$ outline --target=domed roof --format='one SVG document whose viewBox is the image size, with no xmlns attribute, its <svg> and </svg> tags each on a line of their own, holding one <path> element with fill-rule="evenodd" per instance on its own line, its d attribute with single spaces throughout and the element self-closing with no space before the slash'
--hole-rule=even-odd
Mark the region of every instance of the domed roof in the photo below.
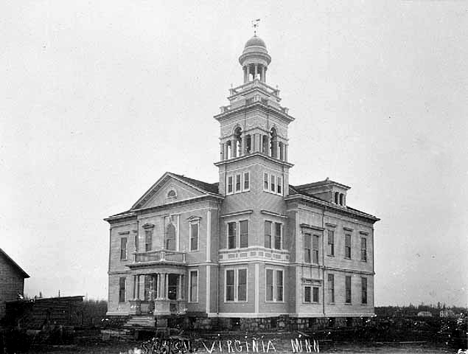
<svg viewBox="0 0 468 354">
<path fill-rule="evenodd" d="M 247 41 L 244 48 L 250 47 L 253 46 L 260 46 L 265 48 L 266 50 L 266 45 L 264 41 L 260 38 L 255 35 Z"/>
</svg>

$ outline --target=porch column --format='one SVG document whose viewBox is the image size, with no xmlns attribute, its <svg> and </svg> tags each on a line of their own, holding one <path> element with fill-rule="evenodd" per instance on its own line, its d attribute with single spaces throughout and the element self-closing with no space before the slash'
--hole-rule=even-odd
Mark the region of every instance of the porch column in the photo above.
<svg viewBox="0 0 468 354">
<path fill-rule="evenodd" d="M 134 275 L 133 278 L 133 294 L 132 299 L 136 299 L 136 291 L 137 279 L 137 275 Z"/>
<path fill-rule="evenodd" d="M 161 299 L 162 290 L 161 281 L 161 273 L 158 273 L 156 274 L 157 278 L 156 284 L 157 290 L 157 299 Z"/>
<path fill-rule="evenodd" d="M 179 275 L 177 279 L 178 279 L 177 290 L 177 300 L 181 300 L 182 298 L 182 287 L 183 275 Z"/>
</svg>

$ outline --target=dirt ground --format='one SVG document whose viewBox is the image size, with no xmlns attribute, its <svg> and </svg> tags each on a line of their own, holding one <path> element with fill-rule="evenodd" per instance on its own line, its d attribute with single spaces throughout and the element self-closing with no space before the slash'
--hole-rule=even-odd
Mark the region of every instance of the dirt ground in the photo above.
<svg viewBox="0 0 468 354">
<path fill-rule="evenodd" d="M 320 348 L 320 352 L 327 353 L 356 353 L 365 354 L 369 353 L 392 354 L 415 353 L 435 354 L 448 353 L 457 353 L 458 349 L 430 344 L 372 344 L 366 343 L 362 344 L 350 343 L 336 343 L 334 344 L 328 344 Z M 115 342 L 111 343 L 102 343 L 90 345 L 83 345 L 79 346 L 75 345 L 65 346 L 51 346 L 39 348 L 31 348 L 27 353 L 46 353 L 63 354 L 78 353 L 99 354 L 116 353 L 114 354 L 126 353 L 124 354 L 133 353 L 133 348 L 138 347 L 140 343 L 134 343 Z M 292 351 L 273 351 L 270 353 L 283 354 L 292 354 Z M 205 354 L 207 351 L 201 351 L 199 353 Z M 213 354 L 220 354 L 214 351 Z"/>
</svg>

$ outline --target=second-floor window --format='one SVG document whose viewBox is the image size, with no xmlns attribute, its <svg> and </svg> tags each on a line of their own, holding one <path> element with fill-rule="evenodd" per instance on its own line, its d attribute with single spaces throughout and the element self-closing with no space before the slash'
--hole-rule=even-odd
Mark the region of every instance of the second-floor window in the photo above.
<svg viewBox="0 0 468 354">
<path fill-rule="evenodd" d="M 248 220 L 240 220 L 242 221 L 229 222 L 227 225 L 227 248 L 229 249 L 240 248 L 244 248 L 248 247 L 249 241 L 249 231 Z"/>
<path fill-rule="evenodd" d="M 228 223 L 228 248 L 231 249 L 236 248 L 236 237 L 237 231 L 236 222 L 232 222 Z"/>
<path fill-rule="evenodd" d="M 145 251 L 147 252 L 152 250 L 152 246 L 153 230 L 145 230 Z"/>
<path fill-rule="evenodd" d="M 138 252 L 139 248 L 139 236 L 138 234 L 134 236 L 134 242 L 135 248 L 135 252 Z"/>
<path fill-rule="evenodd" d="M 274 248 L 279 250 L 282 249 L 282 224 L 276 222 L 275 225 L 275 235 L 274 242 L 275 240 L 274 247 Z"/>
<path fill-rule="evenodd" d="M 307 263 L 311 263 L 312 253 L 312 235 L 308 233 L 305 233 L 304 236 L 304 262 Z"/>
<path fill-rule="evenodd" d="M 271 236 L 272 222 L 270 221 L 265 221 L 264 226 L 264 247 L 267 248 L 271 248 Z"/>
<path fill-rule="evenodd" d="M 250 189 L 250 172 L 248 171 L 246 172 L 238 173 L 230 175 L 227 176 L 226 190 L 226 194 L 235 194 L 244 192 L 248 192 Z"/>
<path fill-rule="evenodd" d="M 127 239 L 126 237 L 122 237 L 121 239 L 120 256 L 120 260 L 127 260 Z"/>
<path fill-rule="evenodd" d="M 351 259 L 351 236 L 350 234 L 346 234 L 345 237 L 345 258 Z"/>
<path fill-rule="evenodd" d="M 192 221 L 190 224 L 190 251 L 197 251 L 199 248 L 199 222 L 197 221 Z"/>
<path fill-rule="evenodd" d="M 169 223 L 166 230 L 165 249 L 168 250 L 176 250 L 176 230 L 175 226 L 171 223 Z"/>
<path fill-rule="evenodd" d="M 312 258 L 313 263 L 318 264 L 319 262 L 319 236 L 317 235 L 313 235 L 312 241 L 313 239 L 312 250 L 312 254 L 313 260 Z"/>
<path fill-rule="evenodd" d="M 304 302 L 309 303 L 318 303 L 319 301 L 319 288 L 317 287 L 305 286 L 304 291 Z"/>
<path fill-rule="evenodd" d="M 328 256 L 334 256 L 334 231 L 332 230 L 328 230 L 328 245 L 327 250 L 328 252 Z"/>
<path fill-rule="evenodd" d="M 367 239 L 364 237 L 362 237 L 361 240 L 361 261 L 366 262 L 367 262 Z"/>
<path fill-rule="evenodd" d="M 243 248 L 248 247 L 248 222 L 247 220 L 243 220 L 239 222 L 240 230 L 240 248 Z"/>
</svg>

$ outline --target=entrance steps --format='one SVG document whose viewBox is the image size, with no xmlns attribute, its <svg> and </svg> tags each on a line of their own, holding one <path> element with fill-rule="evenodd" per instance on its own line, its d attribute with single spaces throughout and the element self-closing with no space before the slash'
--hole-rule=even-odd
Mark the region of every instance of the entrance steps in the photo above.
<svg viewBox="0 0 468 354">
<path fill-rule="evenodd" d="M 150 327 L 154 328 L 155 326 L 155 317 L 153 316 L 132 316 L 124 325 L 124 327 L 128 328 L 129 327 Z"/>
</svg>

